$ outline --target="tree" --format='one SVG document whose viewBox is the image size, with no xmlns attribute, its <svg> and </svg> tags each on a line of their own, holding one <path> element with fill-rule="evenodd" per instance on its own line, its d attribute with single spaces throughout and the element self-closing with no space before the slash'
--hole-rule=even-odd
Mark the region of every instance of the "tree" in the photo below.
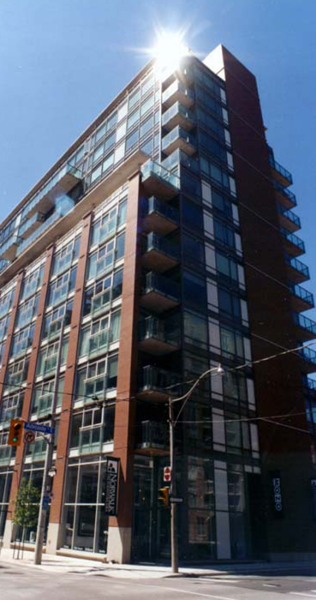
<svg viewBox="0 0 316 600">
<path fill-rule="evenodd" d="M 14 503 L 15 505 L 14 516 L 12 520 L 14 524 L 20 526 L 22 529 L 22 545 L 24 541 L 25 529 L 36 526 L 38 517 L 40 495 L 40 491 L 34 486 L 30 480 L 29 481 L 22 479 L 16 499 Z"/>
</svg>

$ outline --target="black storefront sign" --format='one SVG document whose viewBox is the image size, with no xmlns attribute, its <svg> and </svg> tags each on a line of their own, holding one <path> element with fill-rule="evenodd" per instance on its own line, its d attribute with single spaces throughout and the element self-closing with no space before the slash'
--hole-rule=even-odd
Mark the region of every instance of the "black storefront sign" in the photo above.
<svg viewBox="0 0 316 600">
<path fill-rule="evenodd" d="M 284 514 L 283 499 L 282 495 L 281 480 L 281 476 L 280 471 L 277 470 L 270 473 L 271 487 L 272 509 L 273 514 L 274 518 L 279 518 L 277 519 L 283 518 Z"/>
<path fill-rule="evenodd" d="M 117 516 L 118 491 L 119 468 L 120 464 L 118 458 L 108 458 L 106 468 L 105 498 L 105 514 L 108 516 Z"/>
</svg>

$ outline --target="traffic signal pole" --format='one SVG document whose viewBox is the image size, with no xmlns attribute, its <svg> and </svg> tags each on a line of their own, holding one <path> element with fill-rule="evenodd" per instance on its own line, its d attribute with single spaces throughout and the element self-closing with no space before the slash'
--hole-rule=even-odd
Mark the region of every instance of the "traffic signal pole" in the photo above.
<svg viewBox="0 0 316 600">
<path fill-rule="evenodd" d="M 175 461 L 174 434 L 174 426 L 173 415 L 172 398 L 169 396 L 169 437 L 170 459 L 171 474 L 170 489 L 170 511 L 171 519 L 170 517 L 171 549 L 171 565 L 173 573 L 178 573 L 179 569 L 178 560 L 178 548 L 177 525 L 177 503 L 172 502 L 172 498 L 176 497 L 176 484 Z"/>
<path fill-rule="evenodd" d="M 49 436 L 50 439 L 45 438 L 47 445 L 44 469 L 39 510 L 38 519 L 36 539 L 34 564 L 38 565 L 41 564 L 44 536 L 46 518 L 48 507 L 45 502 L 44 498 L 49 492 L 49 472 L 52 462 L 54 443 L 54 433 Z M 51 422 L 52 428 L 55 428 L 55 421 L 52 417 Z"/>
</svg>

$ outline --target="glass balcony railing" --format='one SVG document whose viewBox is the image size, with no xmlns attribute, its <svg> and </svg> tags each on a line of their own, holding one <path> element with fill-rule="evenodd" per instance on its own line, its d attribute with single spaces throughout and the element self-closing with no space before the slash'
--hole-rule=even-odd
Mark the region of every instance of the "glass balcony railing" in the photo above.
<svg viewBox="0 0 316 600">
<path fill-rule="evenodd" d="M 146 216 L 151 214 L 156 213 L 172 221 L 177 224 L 179 224 L 179 211 L 168 204 L 160 200 L 153 196 L 152 195 L 144 204 L 144 210 L 143 214 Z"/>
<path fill-rule="evenodd" d="M 305 348 L 302 348 L 297 351 L 300 356 L 305 360 L 315 365 L 316 365 L 316 351 L 308 347 L 303 347 Z M 312 382 L 315 383 L 315 390 L 316 388 L 316 382 Z"/>
<path fill-rule="evenodd" d="M 180 375 L 175 373 L 149 365 L 143 367 L 141 374 L 141 386 L 140 386 L 142 390 L 156 390 L 166 395 L 167 396 L 175 394 L 180 389 L 176 386 L 181 382 Z"/>
<path fill-rule="evenodd" d="M 303 263 L 297 259 L 291 257 L 286 254 L 285 255 L 285 263 L 289 266 L 297 271 L 301 274 L 302 274 L 304 278 L 309 279 L 310 276 L 308 267 Z"/>
<path fill-rule="evenodd" d="M 284 199 L 290 202 L 292 206 L 296 206 L 297 203 L 295 194 L 280 184 L 280 183 L 273 179 L 272 182 L 275 189 L 279 194 L 281 194 Z"/>
<path fill-rule="evenodd" d="M 304 329 L 316 337 L 316 322 L 306 317 L 300 313 L 294 312 L 293 315 L 294 322 L 300 327 Z"/>
<path fill-rule="evenodd" d="M 80 170 L 67 163 L 37 192 L 34 195 L 27 203 L 24 208 L 21 215 L 22 222 L 26 216 L 46 197 L 50 196 L 52 199 L 54 191 L 58 189 L 59 194 L 61 189 L 65 192 L 70 191 L 82 177 L 82 174 Z"/>
<path fill-rule="evenodd" d="M 158 235 L 154 233 L 150 233 L 144 238 L 143 243 L 143 252 L 149 252 L 155 250 L 164 254 L 178 261 L 180 258 L 180 250 L 179 246 L 165 238 Z"/>
<path fill-rule="evenodd" d="M 175 102 L 162 116 L 162 126 L 168 127 L 169 124 L 175 122 L 176 126 L 181 123 L 182 127 L 186 127 L 186 123 L 189 128 L 193 127 L 195 123 L 195 116 L 193 112 L 179 102 Z"/>
<path fill-rule="evenodd" d="M 290 286 L 291 293 L 305 302 L 312 308 L 314 307 L 314 298 L 313 294 L 301 286 L 290 283 L 289 288 Z"/>
<path fill-rule="evenodd" d="M 137 440 L 136 444 L 138 448 L 159 449 L 167 449 L 169 444 L 169 436 L 168 427 L 167 423 L 158 422 L 150 421 L 142 421 L 141 426 L 138 431 Z"/>
<path fill-rule="evenodd" d="M 278 206 L 278 211 L 283 217 L 287 219 L 296 226 L 297 230 L 301 228 L 301 224 L 300 219 L 294 212 L 289 209 L 286 209 L 283 205 L 279 203 Z"/>
<path fill-rule="evenodd" d="M 142 182 L 144 183 L 151 177 L 158 178 L 161 182 L 166 183 L 171 186 L 177 190 L 181 189 L 180 188 L 180 180 L 178 176 L 168 170 L 160 164 L 154 161 L 150 160 L 145 163 L 141 168 L 142 178 Z"/>
<path fill-rule="evenodd" d="M 312 379 L 309 377 L 305 375 L 303 375 L 303 386 L 309 390 L 314 391 L 316 392 L 316 380 Z"/>
<path fill-rule="evenodd" d="M 59 197 L 55 205 L 55 210 L 48 219 L 47 219 L 29 236 L 20 244 L 17 250 L 17 256 L 19 255 L 40 236 L 59 219 L 64 216 L 72 210 L 75 204 L 74 200 L 66 195 Z"/>
<path fill-rule="evenodd" d="M 179 301 L 180 295 L 180 287 L 178 283 L 164 276 L 157 273 L 150 272 L 146 274 L 144 283 L 143 288 L 143 293 L 148 293 L 152 291 L 162 295 L 170 298 L 176 301 Z"/>
<path fill-rule="evenodd" d="M 107 329 L 90 336 L 89 342 L 89 348 L 88 352 L 89 356 L 101 352 L 106 351 L 109 345 L 110 337 L 109 333 L 109 329 Z"/>
<path fill-rule="evenodd" d="M 186 154 L 183 150 L 177 149 L 165 159 L 162 161 L 162 165 L 167 169 L 171 171 L 172 170 L 178 167 L 178 169 L 180 164 L 197 174 L 200 172 L 199 161 L 195 158 Z"/>
<path fill-rule="evenodd" d="M 281 226 L 280 229 L 281 235 L 289 242 L 294 245 L 299 249 L 301 253 L 305 253 L 305 245 L 303 241 L 299 237 L 294 234 L 290 232 L 285 228 Z"/>
<path fill-rule="evenodd" d="M 146 339 L 153 338 L 160 341 L 177 347 L 180 343 L 180 330 L 179 323 L 177 320 L 169 318 L 164 320 L 153 316 L 149 316 L 144 319 L 140 322 L 140 340 L 144 340 Z"/>
<path fill-rule="evenodd" d="M 5 259 L 7 259 L 11 261 L 15 256 L 16 255 L 18 246 L 22 243 L 22 238 L 17 234 L 13 234 L 0 248 L 0 258 Z"/>
<path fill-rule="evenodd" d="M 288 180 L 290 186 L 293 182 L 293 181 L 291 173 L 277 162 L 274 158 L 273 154 L 271 152 L 269 155 L 269 160 L 271 167 L 277 171 L 281 176 L 287 180 Z"/>
<path fill-rule="evenodd" d="M 194 102 L 194 94 L 192 90 L 184 85 L 178 80 L 176 80 L 163 92 L 162 97 L 162 103 L 168 105 L 172 105 L 175 101 L 179 101 L 183 104 L 191 106 Z"/>
<path fill-rule="evenodd" d="M 183 150 L 184 150 L 190 154 L 193 154 L 196 150 L 196 138 L 190 133 L 185 130 L 181 127 L 177 126 L 172 131 L 162 138 L 162 151 L 165 152 L 170 148 L 174 150 L 176 145 L 181 146 Z"/>
</svg>

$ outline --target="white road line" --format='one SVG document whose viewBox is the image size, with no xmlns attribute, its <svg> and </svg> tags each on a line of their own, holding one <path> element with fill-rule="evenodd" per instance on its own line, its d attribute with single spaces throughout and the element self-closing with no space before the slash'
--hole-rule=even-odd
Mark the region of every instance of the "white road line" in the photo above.
<svg viewBox="0 0 316 600">
<path fill-rule="evenodd" d="M 316 599 L 316 595 L 314 593 L 313 595 L 308 593 L 291 592 L 290 593 L 290 594 L 295 595 L 301 596 L 308 597 Z"/>
<path fill-rule="evenodd" d="M 161 590 L 166 590 L 175 592 L 179 595 L 182 594 L 186 594 L 198 596 L 208 598 L 214 598 L 218 600 L 238 600 L 235 598 L 214 595 L 206 594 L 195 592 L 185 590 L 181 588 L 174 588 L 162 586 L 157 586 L 148 584 L 144 584 L 136 583 L 136 585 L 138 585 L 142 587 L 149 587 Z M 134 581 L 133 584 L 135 585 Z"/>
</svg>

